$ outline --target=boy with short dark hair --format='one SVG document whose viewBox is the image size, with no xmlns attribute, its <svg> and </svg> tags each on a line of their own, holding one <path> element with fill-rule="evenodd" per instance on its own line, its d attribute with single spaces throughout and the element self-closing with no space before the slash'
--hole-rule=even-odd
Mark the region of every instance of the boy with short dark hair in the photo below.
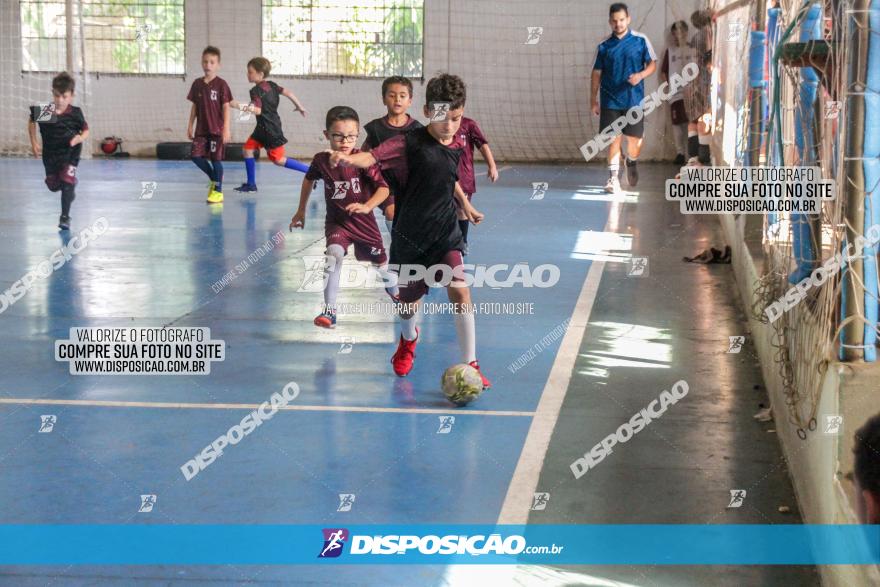
<svg viewBox="0 0 880 587">
<path fill-rule="evenodd" d="M 368 151 L 378 146 L 388 139 L 421 127 L 422 124 L 407 113 L 408 108 L 412 105 L 413 93 L 412 81 L 403 76 L 392 76 L 385 79 L 382 84 L 382 98 L 387 110 L 386 116 L 375 119 L 364 125 L 367 136 L 361 148 L 362 151 Z M 390 235 L 392 229 L 394 210 L 394 191 L 379 207 L 384 212 L 386 226 Z"/>
<path fill-rule="evenodd" d="M 220 65 L 220 50 L 212 45 L 203 49 L 202 58 L 203 77 L 195 80 L 190 88 L 187 98 L 192 104 L 187 130 L 187 137 L 192 141 L 191 154 L 192 161 L 209 177 L 208 203 L 214 204 L 223 203 L 222 185 L 225 144 L 231 141 L 230 117 L 229 104 L 232 99 L 231 91 L 226 81 L 217 75 Z"/>
<path fill-rule="evenodd" d="M 78 183 L 77 174 L 77 167 L 81 158 L 82 144 L 89 136 L 89 127 L 80 108 L 72 105 L 75 89 L 75 81 L 68 73 L 64 72 L 54 77 L 52 81 L 53 103 L 42 106 L 32 106 L 28 124 L 28 129 L 33 155 L 42 158 L 46 175 L 45 182 L 51 192 L 61 192 L 61 213 L 58 226 L 61 230 L 70 230 L 70 207 L 75 198 L 75 187 Z M 36 129 L 38 123 L 43 146 L 37 141 Z"/>
<path fill-rule="evenodd" d="M 243 151 L 247 177 L 247 181 L 234 190 L 241 192 L 254 192 L 258 190 L 255 181 L 255 152 L 265 147 L 269 159 L 276 165 L 305 173 L 310 167 L 299 161 L 286 157 L 284 147 L 288 141 L 284 135 L 278 109 L 281 95 L 287 98 L 294 104 L 295 110 L 305 117 L 307 113 L 298 99 L 292 92 L 267 79 L 271 71 L 271 62 L 263 57 L 257 57 L 250 60 L 247 65 L 247 80 L 255 85 L 250 90 L 250 104 L 241 104 L 233 100 L 231 106 L 244 111 L 255 113 L 257 117 L 257 125 L 244 145 Z"/>
<path fill-rule="evenodd" d="M 386 179 L 392 177 L 398 189 L 391 247 L 391 263 L 396 266 L 413 265 L 424 267 L 443 265 L 450 269 L 452 280 L 446 289 L 450 302 L 456 304 L 455 324 L 462 360 L 480 371 L 476 357 L 475 326 L 469 289 L 465 284 L 462 254 L 464 243 L 458 223 L 454 198 L 458 198 L 469 217 L 478 223 L 481 218 L 466 199 L 456 195 L 459 162 L 464 144 L 459 134 L 466 98 L 465 85 L 459 77 L 444 73 L 430 80 L 426 88 L 425 116 L 432 118 L 428 126 L 389 139 L 367 153 L 348 154 L 336 150 L 330 157 L 330 164 L 348 167 L 368 168 L 378 163 Z M 423 279 L 400 284 L 400 300 L 405 304 L 400 315 L 402 330 L 397 350 L 391 360 L 394 371 L 401 378 L 412 370 L 419 331 L 416 322 L 419 301 L 429 288 Z M 484 389 L 490 387 L 490 381 L 481 373 Z M 445 110 L 445 116 L 434 115 Z"/>
<path fill-rule="evenodd" d="M 290 230 L 304 227 L 308 199 L 315 181 L 323 179 L 326 201 L 325 233 L 326 239 L 324 297 L 324 308 L 314 321 L 314 325 L 325 328 L 334 328 L 336 324 L 336 304 L 343 259 L 350 245 L 354 245 L 355 258 L 359 261 L 367 261 L 373 264 L 386 284 L 397 280 L 387 272 L 387 257 L 373 209 L 389 196 L 389 189 L 377 166 L 360 169 L 348 167 L 335 167 L 330 164 L 330 153 L 323 151 L 314 156 L 302 183 L 299 206 L 289 225 Z M 330 109 L 326 115 L 325 136 L 330 142 L 332 152 L 347 154 L 360 153 L 354 146 L 359 134 L 359 118 L 357 112 L 346 106 L 337 106 Z M 397 302 L 398 290 L 397 285 L 386 287 L 386 292 Z"/>
</svg>

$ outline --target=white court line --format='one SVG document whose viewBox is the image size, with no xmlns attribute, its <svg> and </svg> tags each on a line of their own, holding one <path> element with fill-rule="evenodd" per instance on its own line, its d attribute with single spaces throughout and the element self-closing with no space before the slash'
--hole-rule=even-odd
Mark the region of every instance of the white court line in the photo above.
<svg viewBox="0 0 880 587">
<path fill-rule="evenodd" d="M 157 408 L 162 409 L 230 409 L 253 410 L 258 408 L 262 404 L 216 403 L 141 402 L 132 401 L 92 400 L 73 400 L 18 398 L 0 398 L 0 404 L 31 405 L 51 405 L 107 407 Z M 315 411 L 338 412 L 423 414 L 452 414 L 465 416 L 470 415 L 524 417 L 533 417 L 536 412 L 512 411 L 473 410 L 463 410 L 453 407 L 448 409 L 428 408 L 391 408 L 347 406 L 293 405 L 287 405 L 277 409 L 289 411 Z"/>
<path fill-rule="evenodd" d="M 593 261 L 576 303 L 569 325 L 553 364 L 546 384 L 544 388 L 498 518 L 498 524 L 526 524 L 534 495 L 552 435 L 568 388 L 582 339 L 585 333 L 606 261 Z M 604 231 L 617 230 L 621 202 L 614 201 Z"/>
</svg>

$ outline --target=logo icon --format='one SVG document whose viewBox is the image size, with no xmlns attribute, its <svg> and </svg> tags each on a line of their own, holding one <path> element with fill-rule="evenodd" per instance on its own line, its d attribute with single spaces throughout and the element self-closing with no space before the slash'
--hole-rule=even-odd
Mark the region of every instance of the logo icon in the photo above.
<svg viewBox="0 0 880 587">
<path fill-rule="evenodd" d="M 524 44 L 527 45 L 534 45 L 538 44 L 543 33 L 543 27 L 527 27 L 527 39 Z"/>
<path fill-rule="evenodd" d="M 439 416 L 438 418 L 440 421 L 440 425 L 437 431 L 437 434 L 446 434 L 450 433 L 454 424 L 455 420 L 455 416 Z"/>
<path fill-rule="evenodd" d="M 380 248 L 374 247 L 371 246 L 371 253 L 370 251 L 371 256 L 381 255 L 384 249 Z"/>
<path fill-rule="evenodd" d="M 210 89 L 210 98 L 213 102 L 218 100 L 218 91 L 214 89 Z"/>
<path fill-rule="evenodd" d="M 350 184 L 348 181 L 334 181 L 334 193 L 331 199 L 343 199 L 346 197 Z"/>
<path fill-rule="evenodd" d="M 727 42 L 736 42 L 742 37 L 742 33 L 744 29 L 744 23 L 737 21 L 728 22 Z"/>
<path fill-rule="evenodd" d="M 334 528 L 332 529 L 322 529 L 324 537 L 323 547 L 317 558 L 334 558 L 338 557 L 342 554 L 344 545 L 349 537 L 349 533 L 347 529 L 341 528 Z"/>
<path fill-rule="evenodd" d="M 542 200 L 546 192 L 549 188 L 549 183 L 545 182 L 533 182 L 532 185 L 533 189 L 533 193 L 530 199 L 533 200 Z"/>
<path fill-rule="evenodd" d="M 325 266 L 328 270 L 335 265 L 336 260 L 334 257 L 312 256 L 307 256 L 303 258 L 305 266 L 305 272 L 302 283 L 297 291 L 300 292 L 316 292 L 323 291 L 325 284 Z"/>
<path fill-rule="evenodd" d="M 432 102 L 430 105 L 430 122 L 442 122 L 446 120 L 450 109 L 451 103 L 447 102 Z"/>
<path fill-rule="evenodd" d="M 745 336 L 729 336 L 729 347 L 726 353 L 736 354 L 740 353 L 743 347 L 745 340 Z"/>
<path fill-rule="evenodd" d="M 145 39 L 147 34 L 149 34 L 152 30 L 152 24 L 145 23 L 136 27 L 136 40 Z"/>
<path fill-rule="evenodd" d="M 823 429 L 823 434 L 835 435 L 839 434 L 843 425 L 843 417 L 839 415 L 825 415 L 825 421 Z"/>
<path fill-rule="evenodd" d="M 40 415 L 41 421 L 40 427 L 38 431 L 40 433 L 51 433 L 58 418 L 54 415 Z"/>
<path fill-rule="evenodd" d="M 343 339 L 339 349 L 338 354 L 349 354 L 353 351 L 353 346 L 355 343 L 355 337 L 343 337 Z"/>
<path fill-rule="evenodd" d="M 157 182 L 153 181 L 141 181 L 142 189 L 140 199 L 151 199 L 153 196 L 157 188 Z"/>
<path fill-rule="evenodd" d="M 148 494 L 146 495 L 141 495 L 141 504 L 138 513 L 148 513 L 152 511 L 156 503 L 157 497 L 155 494 Z"/>
<path fill-rule="evenodd" d="M 648 257 L 632 257 L 628 273 L 628 276 L 633 277 L 640 277 L 648 275 Z"/>
<path fill-rule="evenodd" d="M 52 122 L 56 122 L 55 109 L 55 103 L 49 103 L 47 104 L 39 104 L 39 113 L 35 121 L 39 123 L 41 122 L 48 123 Z"/>
<path fill-rule="evenodd" d="M 340 512 L 347 511 L 351 511 L 354 502 L 356 497 L 355 494 L 339 494 L 340 502 L 337 511 Z"/>
<path fill-rule="evenodd" d="M 550 498 L 550 494 L 546 492 L 536 492 L 533 496 L 532 504 L 530 509 L 534 511 L 538 511 L 545 510 Z"/>
<path fill-rule="evenodd" d="M 841 101 L 827 101 L 824 105 L 824 118 L 827 120 L 838 119 L 840 111 L 841 111 L 842 103 Z"/>
<path fill-rule="evenodd" d="M 360 178 L 356 177 L 355 177 L 351 179 L 351 184 L 352 192 L 356 194 L 360 194 L 361 193 L 360 186 Z"/>
<path fill-rule="evenodd" d="M 746 490 L 732 489 L 730 492 L 730 502 L 727 507 L 728 509 L 733 508 L 737 508 L 741 507 L 743 503 L 746 496 Z"/>
</svg>

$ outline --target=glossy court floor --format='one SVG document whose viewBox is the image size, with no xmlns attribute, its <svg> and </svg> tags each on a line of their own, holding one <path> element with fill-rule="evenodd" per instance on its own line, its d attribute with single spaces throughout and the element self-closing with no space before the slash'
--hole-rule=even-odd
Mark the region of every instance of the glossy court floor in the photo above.
<svg viewBox="0 0 880 587">
<path fill-rule="evenodd" d="M 771 523 L 798 523 L 797 507 L 776 439 L 762 430 L 735 431 L 750 420 L 758 368 L 699 345 L 685 330 L 713 332 L 713 324 L 694 312 L 714 312 L 735 331 L 738 320 L 729 268 L 702 274 L 691 288 L 679 258 L 713 237 L 710 220 L 680 217 L 662 198 L 662 181 L 670 167 L 643 165 L 642 191 L 612 198 L 600 190 L 606 176 L 600 167 L 508 164 L 494 186 L 482 174 L 474 202 L 487 218 L 471 230 L 469 264 L 555 264 L 561 275 L 554 288 L 473 288 L 475 303 L 531 303 L 531 314 L 477 315 L 478 359 L 494 386 L 470 406 L 457 410 L 441 396 L 439 374 L 459 359 L 451 315 L 425 315 L 415 368 L 407 378 L 394 377 L 389 362 L 398 334 L 391 315 L 341 315 L 333 332 L 312 326 L 322 294 L 298 291 L 305 273 L 304 257 L 323 253 L 323 192 L 314 193 L 305 231 L 287 232 L 303 176 L 267 165 L 258 166 L 259 192 L 242 198 L 230 188 L 243 180 L 242 164 L 226 164 L 226 202 L 221 206 L 206 206 L 203 176 L 188 162 L 89 160 L 82 163 L 71 235 L 103 216 L 109 230 L 0 315 L 0 522 L 86 524 L 355 524 L 408 523 L 767 523 L 779 499 L 795 512 Z M 541 584 L 700 585 L 713 569 L 573 569 L 422 567 L 225 567 L 0 567 L 0 585 L 258 584 L 409 585 L 503 584 L 529 577 Z M 54 361 L 54 341 L 67 338 L 71 326 L 203 326 L 226 344 L 226 360 L 213 363 L 209 376 L 71 376 L 66 363 Z M 59 201 L 44 189 L 39 160 L 0 159 L 0 288 L 4 289 L 66 242 L 56 227 Z M 697 401 L 623 448 L 589 480 L 573 480 L 566 466 L 674 381 L 691 380 Z M 290 381 L 302 389 L 296 400 L 188 482 L 180 466 Z M 737 518 L 716 502 L 746 476 L 771 488 Z M 812 568 L 756 568 L 732 572 L 731 586 L 745 578 L 817 585 Z M 217 293 L 213 285 L 281 230 L 285 240 Z M 649 279 L 627 278 L 628 259 L 639 248 L 653 260 Z M 717 467 L 698 448 L 695 476 L 684 465 L 696 444 L 735 455 Z M 382 290 L 342 289 L 339 302 L 383 302 Z M 533 492 L 551 487 L 551 508 L 530 513 Z M 515 373 L 508 367 L 537 344 L 543 348 Z M 52 434 L 38 433 L 41 414 L 57 416 Z M 570 324 L 567 337 L 540 344 L 559 324 Z M 688 302 L 703 286 L 713 289 L 718 299 Z M 152 513 L 138 512 L 143 494 L 157 495 Z M 351 511 L 339 511 L 340 493 L 356 495 Z M 452 433 L 438 434 L 441 417 L 455 415 Z M 651 436 L 662 432 L 679 444 L 676 453 Z M 702 426 L 721 421 L 711 440 L 698 436 Z M 157 182 L 152 197 L 142 198 L 142 182 Z M 534 194 L 533 182 L 549 182 L 546 194 Z M 445 302 L 445 292 L 436 289 L 426 301 Z M 719 370 L 700 357 L 732 364 Z M 736 393 L 735 385 L 748 386 L 749 397 Z M 599 405 L 613 395 L 614 406 Z"/>
</svg>

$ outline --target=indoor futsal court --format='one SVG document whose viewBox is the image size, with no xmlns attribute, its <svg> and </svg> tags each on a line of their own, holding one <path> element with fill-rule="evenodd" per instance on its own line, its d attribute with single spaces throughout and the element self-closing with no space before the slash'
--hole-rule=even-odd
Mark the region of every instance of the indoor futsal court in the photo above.
<svg viewBox="0 0 880 587">
<path fill-rule="evenodd" d="M 450 0 L 1 0 L 0 5 L 0 415 L 0 586 L 171 585 L 531 586 L 878 585 L 880 578 L 880 403 L 876 394 L 880 223 L 880 0 L 689 0 L 612 2 Z"/>
</svg>

